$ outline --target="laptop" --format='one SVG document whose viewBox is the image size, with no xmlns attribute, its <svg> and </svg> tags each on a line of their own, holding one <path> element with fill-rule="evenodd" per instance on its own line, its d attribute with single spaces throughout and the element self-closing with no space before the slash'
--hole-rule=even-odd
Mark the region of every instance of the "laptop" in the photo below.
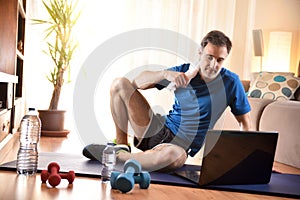
<svg viewBox="0 0 300 200">
<path fill-rule="evenodd" d="M 206 136 L 203 157 L 201 167 L 199 165 L 199 170 L 181 170 L 175 171 L 175 174 L 197 183 L 199 186 L 212 185 L 232 185 L 255 184 L 268 184 L 270 181 L 278 137 L 278 132 L 244 131 L 222 130 L 209 130 Z"/>
</svg>

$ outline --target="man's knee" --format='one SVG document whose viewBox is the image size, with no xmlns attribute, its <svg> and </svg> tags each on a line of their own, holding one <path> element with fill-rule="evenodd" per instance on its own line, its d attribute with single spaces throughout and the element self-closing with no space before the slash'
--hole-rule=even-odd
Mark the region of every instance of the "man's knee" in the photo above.
<svg viewBox="0 0 300 200">
<path fill-rule="evenodd" d="M 169 145 L 164 147 L 163 148 L 160 154 L 159 155 L 158 162 L 163 164 L 162 168 L 157 171 L 172 171 L 183 166 L 187 158 L 187 155 L 184 149 L 178 146 L 174 145 L 166 144 L 162 144 L 165 145 Z"/>
<path fill-rule="evenodd" d="M 122 91 L 127 90 L 131 87 L 132 89 L 132 85 L 131 83 L 127 78 L 123 77 L 119 77 L 119 78 L 114 79 L 111 85 L 110 89 L 110 93 L 112 94 L 116 94 Z"/>
</svg>

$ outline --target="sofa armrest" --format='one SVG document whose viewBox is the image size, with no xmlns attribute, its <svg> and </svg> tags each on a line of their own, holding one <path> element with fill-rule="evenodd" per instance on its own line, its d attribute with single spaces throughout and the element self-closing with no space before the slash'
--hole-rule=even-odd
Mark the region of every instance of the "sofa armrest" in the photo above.
<svg viewBox="0 0 300 200">
<path fill-rule="evenodd" d="M 244 88 L 245 92 L 248 92 L 250 87 L 250 80 L 241 80 L 242 84 Z"/>
<path fill-rule="evenodd" d="M 248 98 L 251 108 L 250 114 L 251 124 L 251 130 L 253 130 L 257 131 L 259 128 L 259 123 L 262 113 L 266 106 L 272 102 L 274 101 L 269 99 L 268 99 Z M 233 130 L 240 130 L 239 125 L 233 114 L 231 112 L 230 108 L 227 108 L 224 112 L 223 114 L 217 122 L 214 127 L 214 129 Z"/>
<path fill-rule="evenodd" d="M 259 131 L 278 131 L 279 135 L 276 153 L 275 158 L 276 161 L 300 168 L 300 107 L 300 101 L 275 101 L 267 106 L 262 114 L 259 126 Z"/>
</svg>

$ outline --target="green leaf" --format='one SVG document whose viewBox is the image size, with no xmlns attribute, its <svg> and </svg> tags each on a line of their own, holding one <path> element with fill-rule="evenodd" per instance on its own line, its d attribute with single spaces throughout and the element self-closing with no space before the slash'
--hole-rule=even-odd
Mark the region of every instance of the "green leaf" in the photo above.
<svg viewBox="0 0 300 200">
<path fill-rule="evenodd" d="M 64 72 L 67 71 L 67 79 L 69 83 L 70 81 L 71 67 L 70 62 L 73 58 L 75 52 L 78 46 L 74 38 L 73 33 L 73 29 L 77 22 L 81 14 L 81 11 L 77 11 L 78 0 L 73 1 L 71 0 L 43 0 L 43 5 L 48 14 L 49 19 L 32 19 L 33 24 L 42 25 L 46 27 L 44 31 L 45 35 L 45 39 L 48 49 L 48 50 L 43 52 L 50 56 L 50 58 L 53 62 L 54 65 L 48 76 L 45 77 L 53 84 L 54 88 L 60 87 L 60 82 L 64 83 L 64 80 L 59 78 L 64 77 Z"/>
</svg>

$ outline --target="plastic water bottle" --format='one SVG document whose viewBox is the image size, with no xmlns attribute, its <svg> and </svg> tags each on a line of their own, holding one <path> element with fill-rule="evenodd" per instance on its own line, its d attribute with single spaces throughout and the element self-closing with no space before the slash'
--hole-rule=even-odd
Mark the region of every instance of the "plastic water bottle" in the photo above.
<svg viewBox="0 0 300 200">
<path fill-rule="evenodd" d="M 38 153 L 37 146 L 40 138 L 41 128 L 41 122 L 34 108 L 29 108 L 29 112 L 22 118 L 20 128 L 20 138 L 19 136 L 20 145 L 17 157 L 17 172 L 18 174 L 27 175 L 33 175 L 37 172 L 38 158 Z"/>
<path fill-rule="evenodd" d="M 105 149 L 103 150 L 102 161 L 103 167 L 101 173 L 101 177 L 103 182 L 109 181 L 110 179 L 111 172 L 113 171 L 116 161 L 116 156 L 115 152 L 114 143 L 112 142 L 108 142 Z"/>
</svg>

